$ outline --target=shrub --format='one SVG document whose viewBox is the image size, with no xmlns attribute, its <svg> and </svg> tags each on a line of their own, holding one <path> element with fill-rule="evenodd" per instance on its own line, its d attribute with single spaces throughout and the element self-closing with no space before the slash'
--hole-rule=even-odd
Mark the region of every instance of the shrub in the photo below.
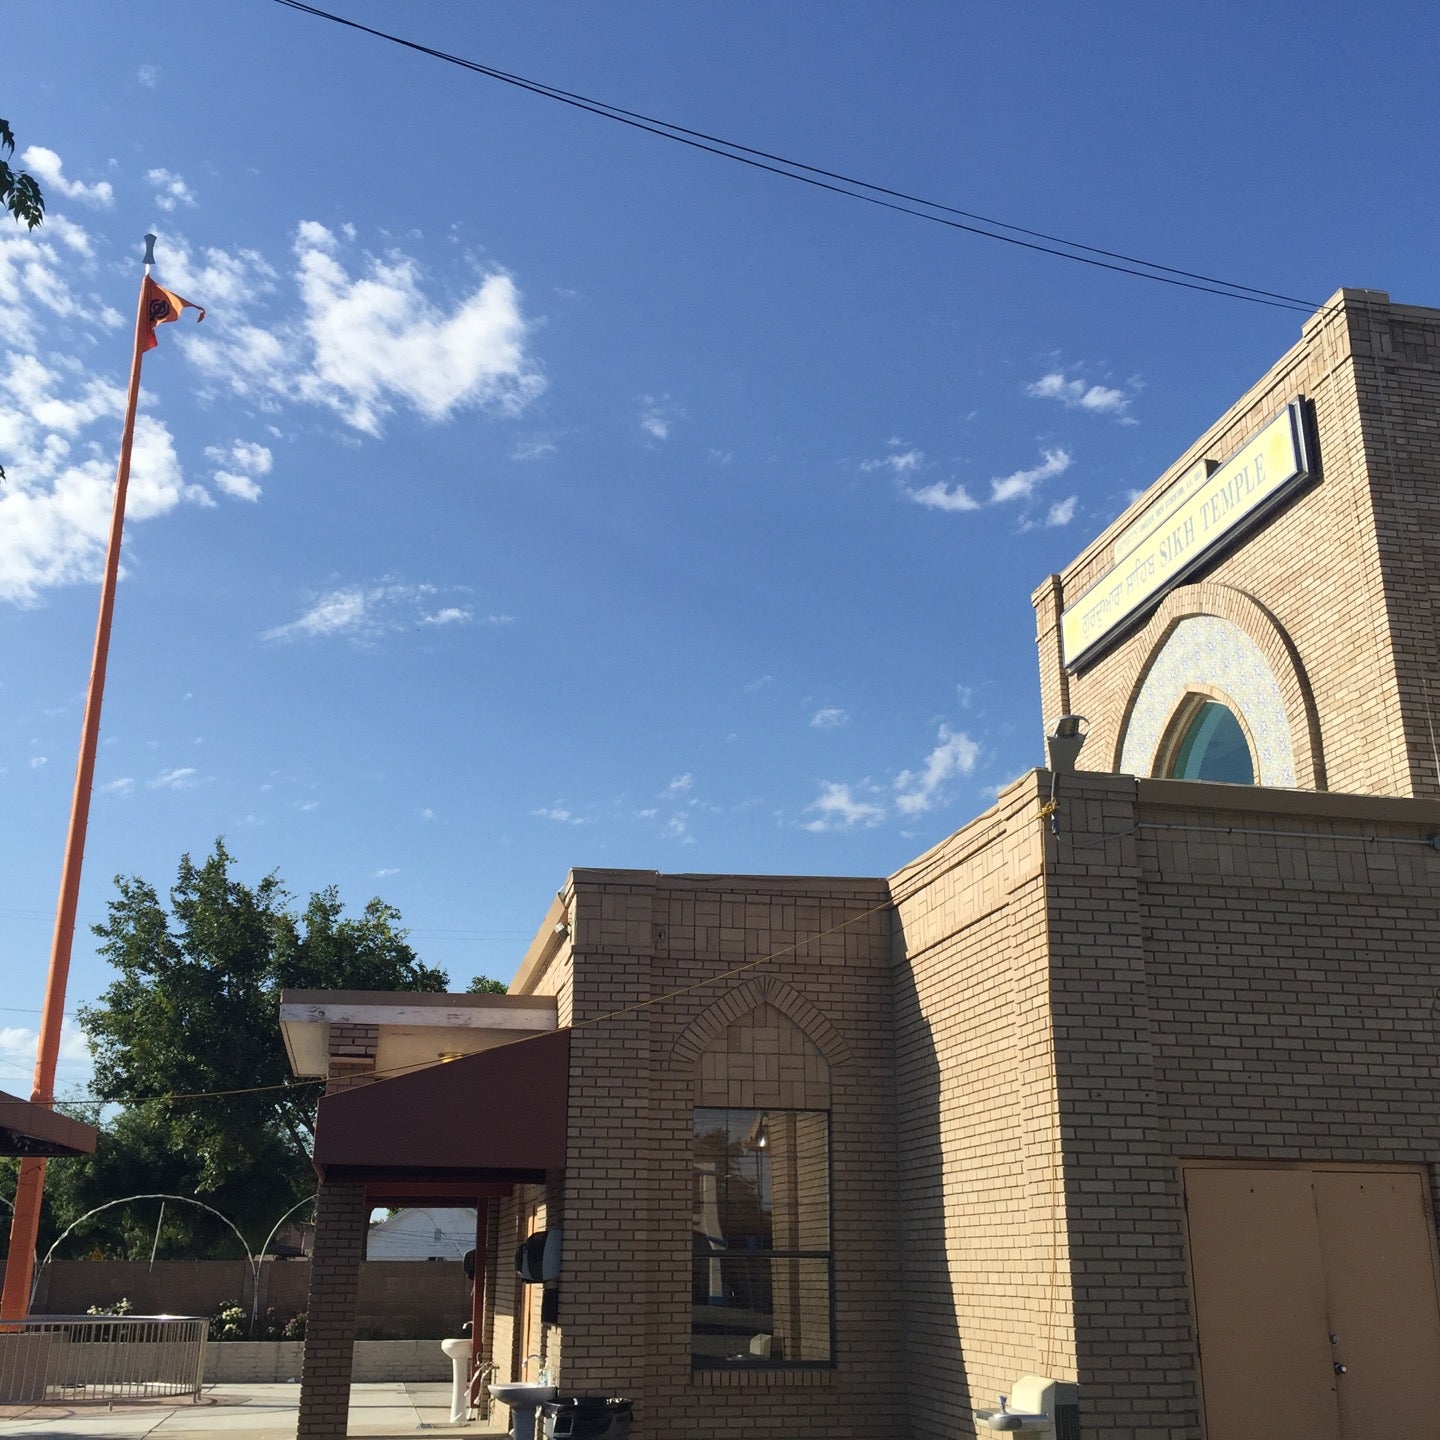
<svg viewBox="0 0 1440 1440">
<path fill-rule="evenodd" d="M 212 1316 L 209 1323 L 209 1338 L 214 1341 L 244 1340 L 246 1336 L 246 1312 L 238 1302 L 231 1301 L 223 1303 Z"/>
</svg>

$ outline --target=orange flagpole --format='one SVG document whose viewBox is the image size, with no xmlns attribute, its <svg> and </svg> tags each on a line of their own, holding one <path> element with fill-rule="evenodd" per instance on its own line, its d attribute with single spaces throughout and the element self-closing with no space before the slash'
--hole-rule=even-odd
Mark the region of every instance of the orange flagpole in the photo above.
<svg viewBox="0 0 1440 1440">
<path fill-rule="evenodd" d="M 142 279 L 99 615 L 63 866 L 31 1100 L 50 1109 L 54 1104 L 54 1087 L 99 732 L 102 701 L 118 574 L 126 495 L 128 485 L 147 316 L 147 286 Z M 22 1319 L 29 1313 L 46 1165 L 44 1156 L 21 1159 L 0 1308 L 0 1319 Z M 155 236 L 146 234 L 145 278 L 151 273 Z"/>
</svg>

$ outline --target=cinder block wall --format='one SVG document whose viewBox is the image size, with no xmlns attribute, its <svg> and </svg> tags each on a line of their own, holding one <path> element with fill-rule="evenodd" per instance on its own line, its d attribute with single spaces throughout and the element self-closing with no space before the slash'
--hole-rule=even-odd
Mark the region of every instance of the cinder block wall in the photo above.
<svg viewBox="0 0 1440 1440">
<path fill-rule="evenodd" d="M 1425 840 L 1440 828 L 1440 804 L 1085 775 L 1063 780 L 1050 884 L 1051 947 L 1083 1425 L 1114 1440 L 1200 1438 L 1198 1383 L 1187 1271 L 1179 1162 L 1184 1157 L 1426 1164 L 1435 1188 L 1440 1162 L 1440 1075 L 1435 1064 L 1436 935 L 1440 935 L 1440 855 Z"/>
<path fill-rule="evenodd" d="M 567 888 L 571 937 L 533 984 L 548 990 L 550 968 L 566 976 L 573 1019 L 569 1132 L 564 1199 L 565 1267 L 561 1304 L 561 1383 L 568 1392 L 625 1394 L 637 1400 L 637 1434 L 750 1437 L 775 1431 L 853 1440 L 896 1433 L 902 1383 L 901 1320 L 890 914 L 884 880 L 656 875 L 652 872 L 575 871 Z M 691 1372 L 690 1356 L 692 1221 L 691 1141 L 696 1090 L 693 1051 L 680 1043 L 712 1016 L 775 1004 L 831 1053 L 836 1366 L 832 1369 Z"/>
<path fill-rule="evenodd" d="M 84 1313 L 91 1305 L 112 1303 L 126 1297 L 137 1314 L 211 1315 L 226 1301 L 238 1301 L 249 1311 L 252 1298 L 252 1270 L 245 1261 L 159 1261 L 154 1263 L 110 1261 L 52 1261 L 42 1272 L 35 1313 L 66 1314 Z M 361 1261 L 357 1302 L 357 1337 L 366 1340 L 399 1340 L 440 1338 L 459 1333 L 458 1327 L 467 1316 L 468 1290 L 459 1261 L 368 1261 Z M 307 1259 L 261 1263 L 259 1311 L 272 1307 L 283 1320 L 307 1309 L 311 1267 Z"/>
<path fill-rule="evenodd" d="M 900 1102 L 899 1161 L 906 1388 L 910 1396 L 908 1430 L 883 1433 L 969 1435 L 976 1408 L 994 1408 L 995 1398 L 1026 1372 L 1075 1378 L 1069 1247 L 1064 1222 L 1063 1170 L 1054 1100 L 1048 977 L 1044 778 L 1032 772 L 1002 793 L 995 807 L 891 877 L 896 909 L 896 1045 Z"/>
<path fill-rule="evenodd" d="M 1440 311 L 1393 305 L 1383 291 L 1345 290 L 1304 326 L 1302 339 L 1059 576 L 1052 576 L 1035 594 L 1044 716 L 1076 711 L 1091 719 L 1091 734 L 1079 763 L 1088 769 L 1115 770 L 1130 702 L 1150 658 L 1178 619 L 1189 613 L 1212 613 L 1234 621 L 1267 651 L 1286 696 L 1300 786 L 1371 795 L 1440 795 L 1430 723 L 1440 732 L 1440 593 Z M 1056 628 L 1060 610 L 1074 602 L 1111 562 L 1111 541 L 1169 482 L 1204 457 L 1223 462 L 1298 394 L 1314 402 L 1321 479 L 1204 571 L 1198 583 L 1173 590 L 1146 623 L 1076 675 L 1064 673 Z"/>
</svg>

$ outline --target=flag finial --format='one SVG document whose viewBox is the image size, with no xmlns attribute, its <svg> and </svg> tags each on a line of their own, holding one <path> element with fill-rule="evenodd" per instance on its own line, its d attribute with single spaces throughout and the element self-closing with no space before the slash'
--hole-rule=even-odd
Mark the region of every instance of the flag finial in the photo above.
<svg viewBox="0 0 1440 1440">
<path fill-rule="evenodd" d="M 144 237 L 146 249 L 145 247 L 144 265 L 148 268 L 155 264 L 154 249 L 154 245 L 158 237 L 154 234 L 148 232 Z"/>
</svg>

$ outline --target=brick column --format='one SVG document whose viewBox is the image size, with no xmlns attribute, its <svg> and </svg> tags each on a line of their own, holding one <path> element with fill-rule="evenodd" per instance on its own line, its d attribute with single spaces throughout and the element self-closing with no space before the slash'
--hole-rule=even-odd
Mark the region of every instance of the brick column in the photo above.
<svg viewBox="0 0 1440 1440">
<path fill-rule="evenodd" d="M 374 1078 L 378 1045 L 378 1025 L 372 1024 L 334 1022 L 329 1027 L 329 1068 L 326 1090 L 327 1094 L 352 1088 L 359 1084 L 370 1083 Z"/>
<path fill-rule="evenodd" d="M 366 1243 L 368 1210 L 364 1183 L 322 1183 L 318 1196 L 303 1366 L 297 1440 L 343 1440 L 346 1435 L 357 1311 L 359 1269 Z"/>
<path fill-rule="evenodd" d="M 1069 677 L 1064 667 L 1060 620 L 1064 605 L 1063 581 L 1061 575 L 1053 574 L 1031 596 L 1035 611 L 1043 722 L 1047 727 L 1052 720 L 1070 712 Z"/>
</svg>

